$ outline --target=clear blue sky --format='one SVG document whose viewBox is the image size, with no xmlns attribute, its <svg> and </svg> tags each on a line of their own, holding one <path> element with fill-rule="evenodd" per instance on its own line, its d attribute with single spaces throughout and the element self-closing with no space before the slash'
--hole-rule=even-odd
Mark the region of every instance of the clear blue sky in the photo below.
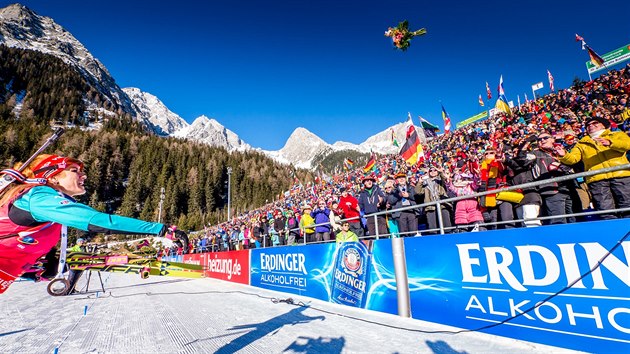
<svg viewBox="0 0 630 354">
<path fill-rule="evenodd" d="M 503 74 L 506 96 L 516 103 L 516 94 L 531 96 L 531 84 L 542 81 L 546 87 L 540 93 L 548 93 L 547 68 L 554 74 L 556 88 L 567 88 L 576 76 L 587 80 L 585 65 L 588 55 L 573 38 L 579 33 L 600 55 L 630 43 L 630 1 L 463 1 L 407 1 L 339 0 L 229 1 L 39 0 L 20 2 L 40 14 L 51 17 L 75 36 L 105 65 L 121 87 L 133 86 L 156 95 L 173 111 L 189 122 L 203 114 L 216 119 L 252 146 L 279 150 L 295 127 L 303 126 L 330 143 L 341 140 L 357 143 L 394 124 L 405 120 L 408 112 L 442 126 L 440 99 L 455 123 L 479 112 L 478 94 L 485 96 L 485 81 L 489 82 L 495 100 L 499 76 Z M 427 27 L 428 35 L 414 39 L 407 53 L 394 50 L 390 39 L 383 36 L 384 30 L 406 18 L 412 29 Z M 15 2 L 0 0 L 2 6 Z"/>
</svg>

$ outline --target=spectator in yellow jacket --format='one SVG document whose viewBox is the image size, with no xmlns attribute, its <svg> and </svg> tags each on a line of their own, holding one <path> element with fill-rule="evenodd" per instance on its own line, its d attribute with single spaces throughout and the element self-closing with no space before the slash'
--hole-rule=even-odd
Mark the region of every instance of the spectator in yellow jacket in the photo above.
<svg viewBox="0 0 630 354">
<path fill-rule="evenodd" d="M 300 231 L 303 237 L 305 237 L 306 242 L 312 242 L 312 239 L 315 232 L 315 228 L 311 226 L 315 224 L 314 220 L 311 214 L 312 209 L 310 205 L 303 206 L 303 214 L 301 217 L 299 225 Z"/>
<path fill-rule="evenodd" d="M 358 236 L 353 232 L 349 230 L 350 226 L 349 222 L 345 221 L 343 221 L 341 227 L 341 231 L 336 234 L 336 242 L 338 243 L 349 242 L 358 242 L 359 240 Z"/>
<path fill-rule="evenodd" d="M 78 238 L 76 243 L 73 247 L 69 248 L 69 252 L 86 252 L 85 241 L 83 238 Z"/>
<path fill-rule="evenodd" d="M 569 153 L 560 144 L 555 147 L 556 152 L 560 157 L 559 162 L 568 165 L 572 165 L 582 161 L 586 171 L 590 171 L 627 164 L 629 163 L 626 154 L 630 149 L 630 137 L 624 132 L 613 132 L 609 130 L 610 123 L 607 119 L 600 117 L 593 117 L 586 120 L 585 124 L 587 135 L 576 144 Z M 619 171 L 597 174 L 586 178 L 586 182 L 591 193 L 594 206 L 597 210 L 607 210 L 630 207 L 630 169 L 619 170 Z M 601 219 L 613 219 L 617 217 L 612 214 L 601 215 Z M 629 212 L 624 212 L 623 217 L 630 216 Z"/>
</svg>

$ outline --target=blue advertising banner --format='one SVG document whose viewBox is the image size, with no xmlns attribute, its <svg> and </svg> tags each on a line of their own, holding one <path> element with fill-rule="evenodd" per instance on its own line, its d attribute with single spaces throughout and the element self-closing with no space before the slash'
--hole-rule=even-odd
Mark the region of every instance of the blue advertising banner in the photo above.
<svg viewBox="0 0 630 354">
<path fill-rule="evenodd" d="M 259 249 L 251 249 L 251 273 L 250 284 L 254 286 L 311 297 L 355 307 L 365 307 L 369 301 L 368 297 L 371 271 L 369 247 L 361 242 L 347 242 L 338 245 L 334 243 L 304 246 L 282 247 Z"/>
<path fill-rule="evenodd" d="M 366 309 L 393 314 L 398 314 L 397 303 L 396 282 L 392 252 L 392 245 L 389 239 L 374 241 L 372 253 L 369 282 L 369 288 L 367 296 Z"/>
<path fill-rule="evenodd" d="M 330 301 L 332 276 L 337 247 L 334 243 L 313 245 L 251 249 L 250 277 L 250 285 L 263 288 L 316 298 L 326 301 Z"/>
<path fill-rule="evenodd" d="M 619 242 L 630 230 L 628 219 L 541 227 L 537 228 L 492 231 L 441 237 L 421 237 L 405 239 L 405 249 L 411 296 L 411 309 L 413 318 L 470 329 L 480 329 L 493 334 L 590 352 L 626 352 L 630 346 L 630 241 Z M 619 243 L 619 247 L 607 257 L 608 251 Z M 565 289 L 574 282 L 573 287 Z"/>
</svg>

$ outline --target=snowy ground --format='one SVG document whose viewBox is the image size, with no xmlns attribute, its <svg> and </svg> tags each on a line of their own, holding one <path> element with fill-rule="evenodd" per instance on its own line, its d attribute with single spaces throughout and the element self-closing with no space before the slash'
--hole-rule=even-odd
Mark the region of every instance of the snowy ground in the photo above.
<svg viewBox="0 0 630 354">
<path fill-rule="evenodd" d="M 50 297 L 45 290 L 47 283 L 20 282 L 13 285 L 4 295 L 0 295 L 0 353 L 53 353 L 57 347 L 59 353 L 93 352 L 112 353 L 283 353 L 490 353 L 562 353 L 568 350 L 478 333 L 450 334 L 436 334 L 431 331 L 457 330 L 453 328 L 364 310 L 345 307 L 315 300 L 211 279 L 184 279 L 154 276 L 144 281 L 135 275 L 103 273 L 107 293 L 95 293 L 58 297 Z M 290 298 L 304 306 L 272 301 Z"/>
</svg>

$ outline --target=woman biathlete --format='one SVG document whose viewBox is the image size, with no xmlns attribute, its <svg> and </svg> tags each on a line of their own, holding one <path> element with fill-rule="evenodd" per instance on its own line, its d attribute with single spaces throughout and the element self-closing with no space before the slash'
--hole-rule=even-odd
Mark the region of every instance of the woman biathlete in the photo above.
<svg viewBox="0 0 630 354">
<path fill-rule="evenodd" d="M 163 224 L 144 221 L 100 212 L 84 204 L 76 202 L 73 197 L 85 194 L 84 182 L 87 178 L 83 171 L 83 163 L 76 159 L 54 155 L 43 154 L 36 157 L 21 173 L 17 172 L 20 164 L 16 165 L 16 169 L 1 171 L 6 174 L 11 173 L 19 176 L 18 183 L 14 183 L 7 188 L 0 198 L 0 293 L 4 292 L 13 282 L 18 277 L 28 270 L 43 256 L 59 242 L 64 225 L 85 231 L 112 234 L 150 234 L 162 236 L 167 229 Z"/>
</svg>

